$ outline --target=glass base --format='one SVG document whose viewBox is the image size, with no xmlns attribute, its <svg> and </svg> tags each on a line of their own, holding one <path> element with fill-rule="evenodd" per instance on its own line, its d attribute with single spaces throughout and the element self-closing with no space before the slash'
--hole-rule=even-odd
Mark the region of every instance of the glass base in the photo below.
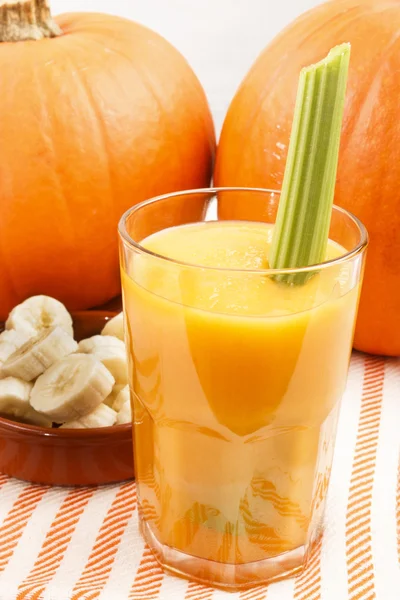
<svg viewBox="0 0 400 600">
<path fill-rule="evenodd" d="M 162 568 L 167 571 L 181 577 L 190 579 L 206 585 L 211 585 L 229 591 L 240 590 L 292 577 L 303 569 L 305 555 L 305 547 L 303 546 L 268 559 L 244 564 L 228 564 L 195 557 L 160 543 L 146 522 L 140 517 L 139 526 L 142 535 Z"/>
</svg>

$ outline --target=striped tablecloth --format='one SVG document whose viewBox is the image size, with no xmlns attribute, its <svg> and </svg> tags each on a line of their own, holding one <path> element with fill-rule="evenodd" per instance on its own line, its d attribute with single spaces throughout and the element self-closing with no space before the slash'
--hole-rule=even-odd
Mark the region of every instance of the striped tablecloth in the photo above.
<svg viewBox="0 0 400 600">
<path fill-rule="evenodd" d="M 400 414 L 400 360 L 385 360 L 355 354 L 352 361 L 339 427 L 335 459 L 328 498 L 326 531 L 306 570 L 295 579 L 240 593 L 229 594 L 163 574 L 138 534 L 135 486 L 133 482 L 101 488 L 63 489 L 26 484 L 3 476 L 0 480 L 0 600 L 28 599 L 61 600 L 126 600 L 221 600 L 225 598 L 249 600 L 400 600 L 400 470 L 399 466 Z"/>
</svg>

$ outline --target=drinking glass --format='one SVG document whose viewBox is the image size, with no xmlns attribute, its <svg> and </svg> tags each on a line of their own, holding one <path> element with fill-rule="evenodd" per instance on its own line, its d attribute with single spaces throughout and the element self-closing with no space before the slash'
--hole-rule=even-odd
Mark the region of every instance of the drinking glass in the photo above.
<svg viewBox="0 0 400 600">
<path fill-rule="evenodd" d="M 173 227 L 189 227 L 206 220 L 209 228 L 219 220 L 215 206 L 219 199 L 241 206 L 264 203 L 263 221 L 274 225 L 280 192 L 245 188 L 227 188 L 188 191 L 158 197 L 133 207 L 122 218 L 119 226 L 121 271 L 133 417 L 134 451 L 141 533 L 163 567 L 178 574 L 228 589 L 240 589 L 289 576 L 301 569 L 324 529 L 324 504 L 329 481 L 340 402 L 346 383 L 368 237 L 359 220 L 341 208 L 333 207 L 329 243 L 336 248 L 336 257 L 311 267 L 281 271 L 269 269 L 218 268 L 186 260 L 185 251 L 175 260 L 144 248 L 143 239 Z M 283 284 L 277 276 L 290 273 L 307 275 L 307 285 Z M 246 221 L 240 220 L 237 225 L 246 229 Z"/>
</svg>

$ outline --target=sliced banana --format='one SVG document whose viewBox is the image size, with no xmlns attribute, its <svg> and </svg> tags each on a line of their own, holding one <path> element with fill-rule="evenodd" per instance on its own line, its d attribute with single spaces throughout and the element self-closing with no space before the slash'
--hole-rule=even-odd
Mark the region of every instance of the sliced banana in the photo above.
<svg viewBox="0 0 400 600">
<path fill-rule="evenodd" d="M 59 326 L 53 328 L 44 330 L 35 337 L 30 339 L 13 353 L 8 358 L 0 368 L 0 378 L 10 376 L 17 377 L 30 382 L 40 375 L 54 363 L 77 350 L 78 346 L 76 341 Z"/>
<path fill-rule="evenodd" d="M 118 412 L 116 419 L 116 425 L 120 425 L 133 422 L 132 421 L 132 416 L 130 399 L 128 397 L 123 403 L 119 411 Z"/>
<path fill-rule="evenodd" d="M 121 390 L 117 396 L 114 402 L 113 409 L 117 412 L 119 412 L 125 403 L 129 403 L 130 406 L 130 394 L 129 385 L 125 385 Z"/>
<path fill-rule="evenodd" d="M 125 346 L 123 342 L 117 338 L 113 336 L 96 335 L 89 338 L 87 338 L 79 342 L 78 347 L 78 351 L 84 353 L 91 353 L 97 350 L 105 348 L 117 348 L 121 349 L 125 351 Z"/>
<path fill-rule="evenodd" d="M 124 322 L 123 311 L 108 321 L 101 332 L 101 335 L 108 336 L 114 336 L 124 342 Z"/>
<path fill-rule="evenodd" d="M 73 354 L 56 363 L 37 379 L 32 390 L 30 401 L 34 409 L 50 418 L 56 423 L 63 423 L 78 420 L 94 411 L 111 392 L 115 382 L 113 377 L 107 368 L 92 355 L 88 354 Z"/>
<path fill-rule="evenodd" d="M 0 380 L 0 414 L 6 418 L 10 417 L 14 420 L 24 423 L 33 424 L 45 427 L 52 427 L 52 421 L 46 417 L 36 412 L 31 406 L 29 400 L 32 388 L 32 384 L 28 382 L 12 377 L 7 378 Z"/>
<path fill-rule="evenodd" d="M 12 330 L 6 330 L 0 334 L 0 365 L 4 363 L 9 357 L 13 353 L 32 337 L 29 334 L 11 329 Z"/>
<path fill-rule="evenodd" d="M 6 322 L 6 329 L 15 329 L 19 331 L 23 331 L 31 335 L 35 335 L 44 329 L 59 326 L 71 336 L 73 336 L 73 326 L 71 316 L 63 304 L 56 299 L 42 295 L 37 296 L 32 296 L 14 308 L 11 312 Z"/>
<path fill-rule="evenodd" d="M 52 428 L 53 423 L 52 420 L 36 411 L 31 407 L 24 413 L 25 414 L 18 417 L 14 416 L 13 415 L 12 420 L 23 424 L 28 424 L 46 428 Z"/>
<path fill-rule="evenodd" d="M 104 404 L 115 410 L 116 410 L 114 406 L 116 400 L 120 392 L 125 386 L 120 384 L 116 385 L 115 384 L 109 396 L 104 400 Z"/>
<path fill-rule="evenodd" d="M 60 429 L 76 429 L 108 427 L 114 425 L 116 421 L 117 415 L 116 411 L 115 411 L 108 406 L 102 403 L 94 411 L 87 415 L 76 420 L 68 422 L 60 426 Z"/>
<path fill-rule="evenodd" d="M 112 336 L 103 336 L 99 335 L 83 340 L 79 344 L 79 351 L 93 355 L 110 371 L 118 385 L 125 385 L 128 381 L 128 374 L 126 354 L 125 344 L 120 340 Z"/>
<path fill-rule="evenodd" d="M 125 348 L 124 350 L 113 348 L 105 348 L 103 349 L 92 352 L 92 355 L 98 360 L 109 370 L 117 384 L 127 384 L 128 380 L 128 373 L 126 355 Z"/>
</svg>

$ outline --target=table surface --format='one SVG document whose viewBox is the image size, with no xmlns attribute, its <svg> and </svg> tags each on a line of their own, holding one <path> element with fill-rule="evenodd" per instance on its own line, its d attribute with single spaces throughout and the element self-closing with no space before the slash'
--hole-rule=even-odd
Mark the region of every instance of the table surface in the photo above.
<svg viewBox="0 0 400 600">
<path fill-rule="evenodd" d="M 354 353 L 340 418 L 335 456 L 327 502 L 326 526 L 321 545 L 316 548 L 305 571 L 297 577 L 277 584 L 240 593 L 229 594 L 163 574 L 138 534 L 135 486 L 133 482 L 100 488 L 62 489 L 38 486 L 0 477 L 0 600 L 96 600 L 220 600 L 224 598 L 251 600 L 400 600 L 400 471 L 399 467 L 400 429 L 400 360 L 385 360 Z"/>
</svg>

